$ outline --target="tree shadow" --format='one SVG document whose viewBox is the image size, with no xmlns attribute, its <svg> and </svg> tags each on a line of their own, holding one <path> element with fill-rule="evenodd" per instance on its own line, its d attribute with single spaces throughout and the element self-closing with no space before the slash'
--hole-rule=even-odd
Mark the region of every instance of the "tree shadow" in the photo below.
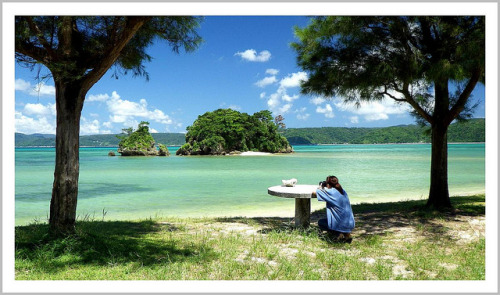
<svg viewBox="0 0 500 295">
<path fill-rule="evenodd" d="M 447 230 L 441 221 L 467 222 L 463 217 L 485 216 L 484 197 L 473 196 L 451 197 L 454 208 L 450 210 L 440 211 L 425 207 L 426 200 L 377 203 L 365 203 L 352 206 L 355 217 L 356 227 L 352 233 L 354 238 L 369 239 L 375 236 L 384 236 L 391 232 L 406 231 L 411 231 L 419 227 L 425 228 L 425 238 L 433 240 L 444 238 Z M 311 213 L 310 223 L 311 225 L 308 229 L 294 228 L 294 218 L 270 217 L 255 217 L 251 218 L 239 217 L 219 218 L 215 221 L 251 224 L 258 224 L 263 228 L 257 232 L 267 234 L 271 232 L 288 232 L 299 231 L 308 233 L 315 232 L 320 238 L 329 243 L 343 243 L 344 241 L 337 239 L 336 235 L 322 230 L 317 225 L 318 220 L 326 217 L 326 209 L 320 209 Z"/>
<path fill-rule="evenodd" d="M 73 265 L 83 265 L 112 266 L 127 265 L 148 266 L 174 263 L 192 260 L 201 263 L 215 259 L 216 253 L 201 242 L 193 241 L 182 243 L 168 239 L 168 232 L 183 230 L 171 224 L 158 222 L 149 220 L 135 222 L 123 221 L 93 221 L 77 222 L 77 229 L 74 235 L 63 238 L 51 237 L 48 233 L 48 224 L 38 224 L 16 227 L 15 233 L 16 237 L 15 247 L 16 251 L 16 259 L 30 260 L 48 272 L 57 272 Z M 153 235 L 151 234 L 165 231 L 166 235 Z"/>
</svg>

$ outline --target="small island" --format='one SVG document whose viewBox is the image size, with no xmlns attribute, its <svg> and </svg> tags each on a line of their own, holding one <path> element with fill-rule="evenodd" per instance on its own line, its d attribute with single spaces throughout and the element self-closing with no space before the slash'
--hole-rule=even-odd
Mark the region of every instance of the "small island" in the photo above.
<svg viewBox="0 0 500 295">
<path fill-rule="evenodd" d="M 219 109 L 212 112 L 207 112 L 196 119 L 192 126 L 187 126 L 186 143 L 177 150 L 176 155 L 223 155 L 236 154 L 249 151 L 257 152 L 278 153 L 290 153 L 294 151 L 286 138 L 278 132 L 279 128 L 283 123 L 278 124 L 274 122 L 270 111 L 264 110 L 250 115 L 246 113 L 241 113 L 232 109 Z"/>
<path fill-rule="evenodd" d="M 118 152 L 123 156 L 169 156 L 170 154 L 167 147 L 162 144 L 158 144 L 158 149 L 156 148 L 156 144 L 154 139 L 149 130 L 149 122 L 143 121 L 139 123 L 137 130 L 133 131 L 132 127 L 122 130 L 125 135 L 117 136 L 121 140 L 119 144 Z"/>
</svg>

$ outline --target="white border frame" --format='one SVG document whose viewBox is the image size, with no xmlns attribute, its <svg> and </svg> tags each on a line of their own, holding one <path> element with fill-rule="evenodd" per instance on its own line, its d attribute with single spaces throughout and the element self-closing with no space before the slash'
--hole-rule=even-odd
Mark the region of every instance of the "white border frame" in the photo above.
<svg viewBox="0 0 500 295">
<path fill-rule="evenodd" d="M 94 292 L 144 293 L 169 292 L 173 293 L 202 292 L 218 293 L 235 292 L 297 293 L 370 292 L 399 293 L 406 292 L 438 292 L 467 293 L 498 292 L 498 189 L 497 185 L 498 171 L 498 88 L 496 84 L 498 80 L 498 3 L 494 2 L 455 3 L 451 2 L 392 2 L 388 3 L 366 2 L 345 3 L 319 2 L 306 3 L 302 2 L 235 2 L 133 3 L 102 2 L 84 3 L 52 2 L 48 3 L 34 2 L 13 3 L 5 1 L 2 5 L 2 99 L 2 179 L 2 264 L 3 276 L 2 292 L 47 292 L 51 293 Z M 486 281 L 282 281 L 84 281 L 15 281 L 14 276 L 14 189 L 15 185 L 14 164 L 14 74 L 14 32 L 13 27 L 15 15 L 69 14 L 76 15 L 94 15 L 97 11 L 101 15 L 143 14 L 154 15 L 340 15 L 429 15 L 486 15 L 487 44 L 486 53 L 486 139 L 486 215 L 487 219 L 486 234 Z"/>
</svg>

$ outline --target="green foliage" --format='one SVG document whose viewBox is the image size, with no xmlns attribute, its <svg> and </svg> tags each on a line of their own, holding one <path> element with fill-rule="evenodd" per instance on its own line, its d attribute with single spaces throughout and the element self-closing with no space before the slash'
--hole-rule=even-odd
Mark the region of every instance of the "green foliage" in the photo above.
<svg viewBox="0 0 500 295">
<path fill-rule="evenodd" d="M 408 125 L 379 128 L 356 128 L 334 127 L 312 128 L 289 128 L 285 130 L 283 134 L 292 145 L 309 144 L 371 144 L 394 143 L 418 143 L 423 142 L 428 143 L 431 141 L 430 137 L 427 133 L 427 127 L 423 127 L 415 125 Z M 448 133 L 448 142 L 485 142 L 485 119 L 473 119 L 469 121 L 455 123 L 450 125 Z"/>
<path fill-rule="evenodd" d="M 30 67 L 38 63 L 42 63 L 50 69 L 54 77 L 60 77 L 70 80 L 79 80 L 93 74 L 104 66 L 106 71 L 110 66 L 114 67 L 114 76 L 117 77 L 121 74 L 126 74 L 130 71 L 135 76 L 148 76 L 143 63 L 149 62 L 152 58 L 145 52 L 148 47 L 158 40 L 164 40 L 176 53 L 182 48 L 189 53 L 198 47 L 201 42 L 201 38 L 196 31 L 202 19 L 194 16 L 48 16 L 15 16 L 15 34 L 16 60 L 20 63 Z M 106 60 L 109 56 L 114 55 L 113 48 L 125 45 L 113 63 L 109 64 Z M 143 23 L 127 43 L 128 35 L 138 23 Z M 71 33 L 70 42 L 66 42 L 67 32 Z"/>
<path fill-rule="evenodd" d="M 275 153 L 280 152 L 291 152 L 291 148 L 287 140 L 277 132 L 278 128 L 274 122 L 271 113 L 267 110 L 258 112 L 250 116 L 246 113 L 241 113 L 231 109 L 219 109 L 212 112 L 208 112 L 200 116 L 195 121 L 192 126 L 187 127 L 186 142 L 177 152 L 178 155 L 192 155 L 225 154 L 234 151 L 259 151 Z"/>
<path fill-rule="evenodd" d="M 153 137 L 149 132 L 149 122 L 141 121 L 138 126 L 138 129 L 134 131 L 127 136 L 122 137 L 122 139 L 118 145 L 118 152 L 122 154 L 122 156 L 147 155 L 155 155 L 166 156 L 170 154 L 168 150 L 165 145 L 161 144 L 159 146 L 159 152 L 155 146 L 155 141 Z"/>
<path fill-rule="evenodd" d="M 485 17 L 476 16 L 326 16 L 313 18 L 309 26 L 302 29 L 296 28 L 295 33 L 300 41 L 292 44 L 298 55 L 298 65 L 309 73 L 309 79 L 302 84 L 302 93 L 317 94 L 329 97 L 339 96 L 348 101 L 379 100 L 385 98 L 391 98 L 397 101 L 409 103 L 414 109 L 413 114 L 432 124 L 434 112 L 440 113 L 439 119 L 448 125 L 456 118 L 467 117 L 466 113 L 471 111 L 471 106 L 467 104 L 470 93 L 478 81 L 484 81 L 485 53 Z M 457 94 L 448 95 L 448 82 L 455 82 L 458 90 Z"/>
<path fill-rule="evenodd" d="M 379 128 L 356 128 L 334 127 L 312 128 L 289 128 L 282 131 L 282 135 L 286 137 L 288 141 L 291 145 L 309 144 L 341 144 L 345 143 L 354 144 L 389 143 L 407 143 L 430 142 L 430 136 L 425 132 L 427 128 L 414 125 L 408 125 L 406 126 L 398 126 Z M 468 121 L 451 124 L 448 131 L 448 142 L 485 142 L 485 119 L 472 119 Z M 49 146 L 53 147 L 55 144 L 55 136 L 46 134 L 37 134 L 27 135 L 20 133 L 16 133 L 15 138 L 15 147 Z M 117 147 L 119 142 L 116 135 L 98 134 L 100 135 L 85 135 L 80 137 L 80 146 L 105 147 Z M 185 134 L 177 133 L 154 133 L 152 135 L 156 143 L 173 146 L 180 146 L 184 145 L 183 149 L 191 149 L 189 143 L 185 143 Z"/>
</svg>

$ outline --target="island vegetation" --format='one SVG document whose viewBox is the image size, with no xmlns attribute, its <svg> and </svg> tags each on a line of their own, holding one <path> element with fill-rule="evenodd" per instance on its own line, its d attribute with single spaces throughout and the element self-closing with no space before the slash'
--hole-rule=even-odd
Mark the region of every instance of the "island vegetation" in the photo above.
<svg viewBox="0 0 500 295">
<path fill-rule="evenodd" d="M 176 155 L 221 155 L 249 151 L 253 151 L 275 153 L 288 153 L 292 152 L 292 148 L 285 137 L 278 133 L 278 129 L 279 125 L 274 122 L 270 111 L 264 110 L 250 115 L 246 113 L 242 113 L 232 109 L 219 109 L 212 112 L 207 112 L 196 119 L 192 126 L 187 126 L 186 143 L 177 150 Z"/>
<path fill-rule="evenodd" d="M 286 137 L 288 141 L 291 145 L 325 144 L 374 144 L 397 143 L 430 143 L 430 137 L 427 131 L 427 127 L 421 127 L 417 125 L 396 126 L 375 128 L 331 127 L 297 128 L 289 128 L 282 130 L 282 135 Z M 448 133 L 448 138 L 450 143 L 468 142 L 485 142 L 485 118 L 478 118 L 451 124 Z M 55 135 L 47 134 L 34 134 L 28 135 L 20 133 L 15 133 L 15 147 L 55 147 Z M 117 147 L 120 140 L 115 135 L 109 134 L 97 134 L 95 135 L 84 135 L 80 136 L 80 147 Z M 163 144 L 167 146 L 182 146 L 185 142 L 185 134 L 181 133 L 152 133 L 155 142 Z"/>
<path fill-rule="evenodd" d="M 158 144 L 158 150 L 153 136 L 149 133 L 149 122 L 143 121 L 139 123 L 137 130 L 133 131 L 132 127 L 123 130 L 125 135 L 117 136 L 121 140 L 119 143 L 118 152 L 123 156 L 166 156 L 170 155 L 167 147 L 162 144 Z"/>
</svg>

